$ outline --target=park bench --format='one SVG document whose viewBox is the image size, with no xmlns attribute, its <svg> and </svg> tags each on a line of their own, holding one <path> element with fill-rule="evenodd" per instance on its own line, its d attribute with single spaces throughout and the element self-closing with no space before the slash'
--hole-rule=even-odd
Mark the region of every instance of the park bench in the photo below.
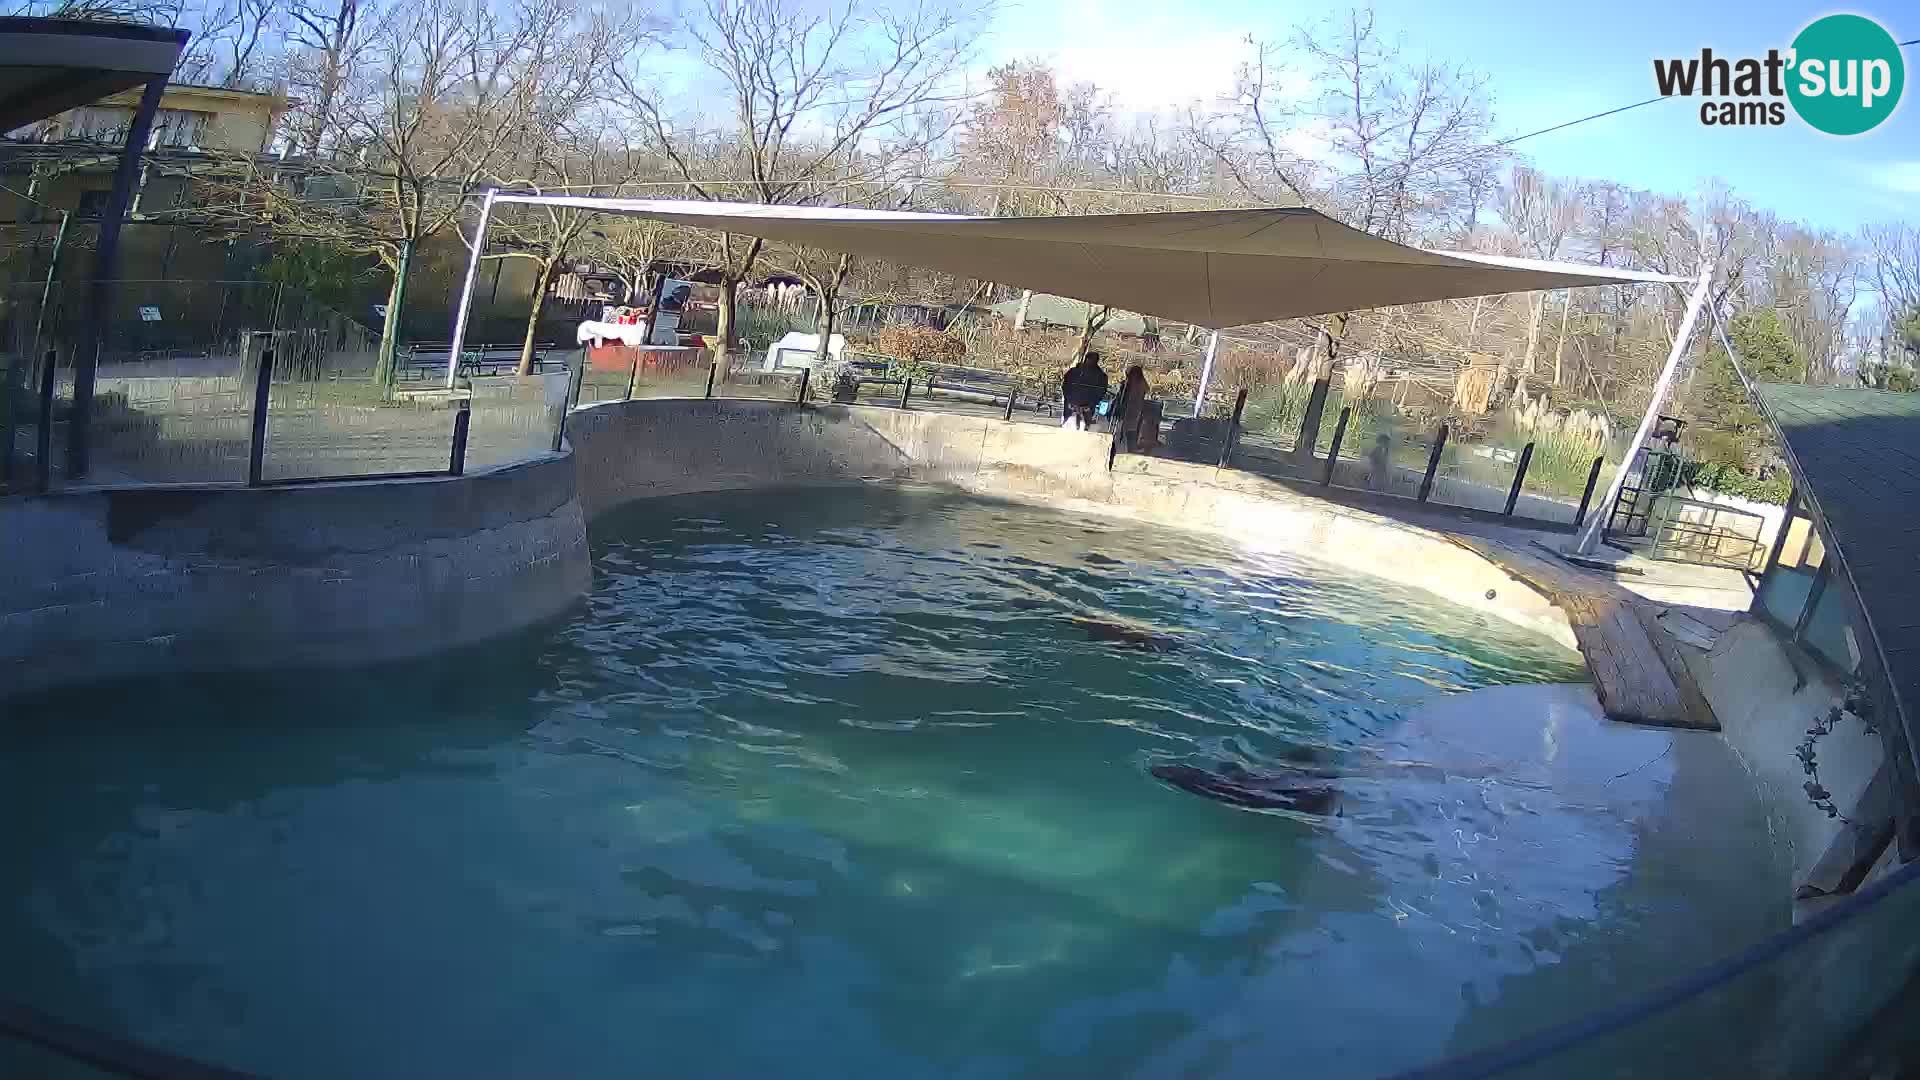
<svg viewBox="0 0 1920 1080">
<path fill-rule="evenodd" d="M 407 344 L 395 361 L 395 381 L 433 381 L 444 377 L 450 342 Z M 461 361 L 456 373 L 460 377 L 490 377 L 514 374 L 517 370 L 520 345 L 483 345 L 463 348 Z M 567 366 L 566 360 L 551 360 L 537 351 L 533 360 L 533 374 L 540 374 Z M 552 342 L 536 345 L 537 349 L 556 349 Z"/>
</svg>

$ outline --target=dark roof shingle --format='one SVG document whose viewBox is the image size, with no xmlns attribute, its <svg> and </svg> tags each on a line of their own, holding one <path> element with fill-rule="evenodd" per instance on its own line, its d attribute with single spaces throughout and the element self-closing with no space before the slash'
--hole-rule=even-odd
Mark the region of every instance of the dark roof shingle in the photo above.
<svg viewBox="0 0 1920 1080">
<path fill-rule="evenodd" d="M 1841 557 L 1852 574 L 1870 631 L 1878 638 L 1899 707 L 1909 724 L 1920 718 L 1920 621 L 1913 616 L 1920 610 L 1920 393 L 1905 394 L 1869 389 L 1759 383 L 1756 389 L 1786 448 L 1802 492 L 1809 492 Z"/>
</svg>

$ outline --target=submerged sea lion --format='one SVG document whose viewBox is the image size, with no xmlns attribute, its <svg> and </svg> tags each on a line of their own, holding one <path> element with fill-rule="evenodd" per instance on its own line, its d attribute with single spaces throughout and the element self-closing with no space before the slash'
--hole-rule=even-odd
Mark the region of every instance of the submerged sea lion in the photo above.
<svg viewBox="0 0 1920 1080">
<path fill-rule="evenodd" d="M 1072 622 L 1086 632 L 1092 640 L 1153 652 L 1169 652 L 1177 648 L 1179 643 L 1175 638 L 1154 631 L 1142 626 L 1099 617 L 1074 616 Z"/>
<path fill-rule="evenodd" d="M 1265 809 L 1283 809 L 1321 816 L 1337 816 L 1340 811 L 1340 793 L 1329 777 L 1309 772 L 1262 776 L 1236 764 L 1226 763 L 1211 769 L 1181 764 L 1159 764 L 1149 768 L 1152 775 L 1180 789 L 1235 806 Z"/>
</svg>

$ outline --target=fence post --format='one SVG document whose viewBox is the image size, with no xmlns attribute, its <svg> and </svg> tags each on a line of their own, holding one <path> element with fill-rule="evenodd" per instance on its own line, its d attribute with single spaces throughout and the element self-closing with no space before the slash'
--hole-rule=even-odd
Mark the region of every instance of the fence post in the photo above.
<svg viewBox="0 0 1920 1080">
<path fill-rule="evenodd" d="M 566 403 L 568 412 L 577 407 L 584 385 L 584 378 L 588 360 L 584 346 L 579 352 L 578 364 L 569 364 L 569 383 Z"/>
<path fill-rule="evenodd" d="M 42 495 L 50 489 L 54 390 L 55 386 L 57 349 L 49 348 L 45 355 L 40 377 L 38 404 L 38 429 L 36 434 L 37 488 Z"/>
<path fill-rule="evenodd" d="M 1332 438 L 1324 473 L 1321 482 L 1322 486 L 1330 486 L 1335 476 L 1339 453 L 1351 413 L 1351 407 L 1343 407 L 1338 417 Z"/>
<path fill-rule="evenodd" d="M 249 447 L 248 486 L 260 486 L 263 479 L 263 467 L 274 351 L 269 348 L 262 350 L 256 371 Z"/>
<path fill-rule="evenodd" d="M 581 354 L 582 363 L 570 371 L 570 381 L 566 400 L 568 404 L 562 411 L 556 424 L 551 450 L 557 453 L 562 449 L 567 421 L 572 409 L 572 403 L 576 401 L 584 379 L 585 363 L 585 354 L 584 349 Z"/>
<path fill-rule="evenodd" d="M 1224 468 L 1228 465 L 1248 394 L 1247 388 L 1242 387 L 1237 392 L 1228 427 L 1222 442 L 1222 448 L 1218 466 Z"/>
<path fill-rule="evenodd" d="M 1525 476 L 1529 467 L 1535 444 L 1529 441 L 1522 449 L 1516 471 L 1505 506 L 1504 515 L 1510 517 L 1514 514 L 1517 500 L 1521 493 Z"/>
<path fill-rule="evenodd" d="M 639 349 L 632 349 L 633 354 L 630 365 L 629 379 L 627 383 L 624 400 L 629 401 L 633 399 L 636 387 L 641 354 Z"/>
<path fill-rule="evenodd" d="M 1003 416 L 1004 421 L 1012 421 L 1015 406 L 1016 390 L 1010 388 Z"/>
<path fill-rule="evenodd" d="M 901 398 L 897 407 L 901 409 L 906 409 L 911 389 L 911 377 L 903 378 Z"/>
<path fill-rule="evenodd" d="M 1596 457 L 1591 468 L 1573 525 L 1577 529 L 1581 527 L 1588 512 L 1597 481 L 1604 462 L 1604 457 Z"/>
<path fill-rule="evenodd" d="M 454 421 L 449 467 L 449 475 L 458 477 L 464 474 L 464 464 L 468 443 L 471 413 L 469 399 L 464 399 L 459 402 Z"/>
<path fill-rule="evenodd" d="M 719 361 L 717 358 L 711 362 L 703 396 L 706 399 L 712 399 Z"/>
<path fill-rule="evenodd" d="M 809 385 L 811 367 L 803 367 L 796 397 L 796 404 L 805 404 Z"/>
<path fill-rule="evenodd" d="M 1443 422 L 1438 429 L 1425 474 L 1419 489 L 1417 501 L 1422 504 L 1429 500 L 1437 470 L 1448 435 L 1448 426 Z"/>
</svg>

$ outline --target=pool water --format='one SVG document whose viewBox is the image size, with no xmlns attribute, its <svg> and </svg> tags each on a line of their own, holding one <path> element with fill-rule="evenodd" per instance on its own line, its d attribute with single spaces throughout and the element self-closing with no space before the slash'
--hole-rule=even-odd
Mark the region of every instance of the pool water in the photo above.
<svg viewBox="0 0 1920 1080">
<path fill-rule="evenodd" d="M 1 993 L 195 1057 L 276 1077 L 1234 1077 L 1375 1075 L 1488 1044 L 1638 993 L 1783 926 L 1786 886 L 1751 786 L 1714 739 L 1602 725 L 1579 708 L 1584 677 L 1577 655 L 1534 635 L 1397 585 L 1174 532 L 900 487 L 656 499 L 595 522 L 593 593 L 565 623 L 455 656 L 357 671 L 168 680 L 67 694 L 12 708 L 0 768 L 0 805 L 12 823 L 0 869 Z M 1163 764 L 1333 777 L 1330 814 L 1230 806 L 1165 784 L 1149 770 Z"/>
</svg>

